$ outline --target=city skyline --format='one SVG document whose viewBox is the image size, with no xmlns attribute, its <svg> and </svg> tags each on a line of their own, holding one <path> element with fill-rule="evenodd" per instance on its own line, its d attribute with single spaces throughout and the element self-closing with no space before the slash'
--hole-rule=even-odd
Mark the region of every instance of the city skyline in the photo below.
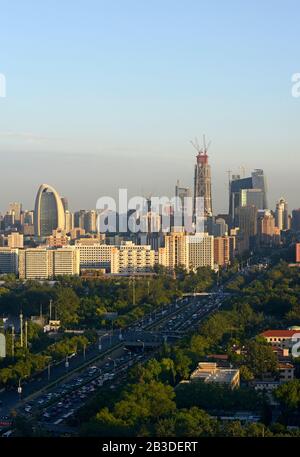
<svg viewBox="0 0 300 457">
<path fill-rule="evenodd" d="M 67 1 L 54 8 L 46 1 L 40 9 L 32 0 L 25 4 L 16 0 L 5 7 L 0 35 L 1 50 L 0 73 L 6 77 L 6 98 L 0 98 L 0 152 L 5 173 L 1 180 L 1 191 L 7 201 L 14 201 L 22 194 L 25 207 L 31 208 L 37 185 L 41 182 L 48 182 L 68 196 L 72 208 L 92 208 L 101 195 L 114 195 L 119 187 L 127 187 L 133 195 L 146 195 L 153 192 L 163 195 L 170 195 L 178 178 L 183 186 L 193 187 L 194 154 L 189 142 L 195 136 L 205 133 L 212 142 L 210 157 L 212 172 L 212 190 L 215 212 L 227 211 L 227 169 L 237 172 L 244 165 L 249 173 L 254 168 L 263 168 L 268 176 L 270 208 L 282 195 L 294 209 L 300 205 L 297 200 L 298 178 L 297 174 L 299 134 L 298 122 L 300 101 L 292 96 L 292 75 L 300 71 L 297 35 L 299 4 L 293 0 L 275 7 L 272 1 L 243 5 L 233 1 L 226 4 L 189 1 L 187 6 L 168 1 L 163 3 L 156 1 L 142 7 L 134 0 L 125 7 L 120 1 L 112 5 L 90 0 L 83 5 L 79 2 L 70 9 Z M 14 14 L 18 6 L 19 20 Z M 289 175 L 287 182 L 281 177 Z"/>
</svg>

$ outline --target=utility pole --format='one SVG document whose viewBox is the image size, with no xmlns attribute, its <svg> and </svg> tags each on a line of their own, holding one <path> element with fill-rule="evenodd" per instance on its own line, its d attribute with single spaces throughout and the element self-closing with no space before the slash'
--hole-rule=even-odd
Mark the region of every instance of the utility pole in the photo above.
<svg viewBox="0 0 300 457">
<path fill-rule="evenodd" d="M 133 296 L 133 304 L 135 307 L 136 301 L 136 297 L 135 282 L 135 276 L 133 276 L 132 283 L 133 288 L 132 292 Z"/>
<path fill-rule="evenodd" d="M 20 345 L 22 349 L 23 347 L 23 315 L 21 310 L 20 317 Z"/>
<path fill-rule="evenodd" d="M 49 303 L 49 320 L 52 320 L 52 298 Z"/>
<path fill-rule="evenodd" d="M 26 319 L 25 324 L 25 347 L 27 350 L 28 344 L 28 322 Z"/>
<path fill-rule="evenodd" d="M 14 357 L 14 346 L 15 334 L 15 330 L 14 326 L 12 326 L 11 341 L 11 353 L 13 359 Z"/>
</svg>

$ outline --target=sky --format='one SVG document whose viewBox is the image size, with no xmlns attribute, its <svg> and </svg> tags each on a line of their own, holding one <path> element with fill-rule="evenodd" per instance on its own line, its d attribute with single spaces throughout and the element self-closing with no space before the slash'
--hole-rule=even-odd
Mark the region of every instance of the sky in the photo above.
<svg viewBox="0 0 300 457">
<path fill-rule="evenodd" d="M 0 0 L 0 73 L 6 78 L 6 98 L 0 97 L 0 210 L 5 211 L 10 201 L 22 201 L 24 208 L 32 209 L 37 189 L 42 182 L 53 185 L 61 195 L 68 198 L 71 209 L 94 208 L 99 197 L 106 195 L 115 197 L 121 187 L 128 188 L 129 195 L 173 195 L 177 178 L 185 186 L 192 186 L 196 152 L 189 141 L 198 136 L 200 143 L 203 133 L 211 142 L 209 157 L 212 169 L 214 212 L 228 211 L 228 171 L 250 174 L 253 168 L 262 168 L 268 177 L 270 207 L 282 196 L 288 200 L 290 208 L 300 207 L 299 183 L 300 99 L 292 97 L 292 75 L 300 72 L 300 4 L 298 0 L 262 0 L 258 1 L 190 0 L 58 0 L 12 0 L 8 2 Z"/>
</svg>

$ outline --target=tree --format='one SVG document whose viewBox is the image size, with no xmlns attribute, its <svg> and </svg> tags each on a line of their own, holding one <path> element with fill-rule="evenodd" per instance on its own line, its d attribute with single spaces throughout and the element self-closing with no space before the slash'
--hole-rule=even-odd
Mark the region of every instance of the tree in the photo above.
<svg viewBox="0 0 300 457">
<path fill-rule="evenodd" d="M 261 378 L 264 374 L 268 373 L 275 374 L 277 369 L 277 359 L 271 347 L 264 343 L 253 340 L 248 344 L 246 358 L 246 364 L 249 369 L 254 375 L 256 377 Z"/>
<path fill-rule="evenodd" d="M 280 403 L 282 407 L 285 411 L 289 411 L 296 410 L 300 408 L 300 380 L 295 379 L 282 384 L 273 392 L 275 397 Z"/>
<path fill-rule="evenodd" d="M 114 414 L 119 418 L 125 421 L 129 425 L 136 425 L 151 419 L 154 420 L 166 416 L 175 410 L 176 406 L 174 400 L 174 391 L 171 386 L 167 386 L 160 382 L 152 381 L 149 383 L 131 385 L 128 392 L 126 392 L 122 400 L 115 405 Z"/>
<path fill-rule="evenodd" d="M 73 324 L 78 321 L 78 316 L 77 312 L 79 307 L 80 302 L 78 297 L 72 289 L 68 288 L 59 288 L 56 294 L 56 298 L 54 304 L 58 317 L 63 325 Z"/>
</svg>

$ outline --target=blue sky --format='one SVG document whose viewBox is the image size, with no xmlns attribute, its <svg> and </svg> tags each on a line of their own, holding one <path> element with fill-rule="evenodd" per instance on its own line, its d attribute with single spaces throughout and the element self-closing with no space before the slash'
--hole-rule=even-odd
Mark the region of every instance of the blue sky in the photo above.
<svg viewBox="0 0 300 457">
<path fill-rule="evenodd" d="M 26 208 L 32 208 L 36 191 L 41 181 L 54 185 L 61 194 L 68 197 L 72 208 L 94 207 L 98 196 L 116 195 L 118 187 L 127 187 L 132 194 L 171 194 L 178 178 L 186 185 L 192 185 L 195 154 L 188 140 L 205 133 L 212 141 L 210 151 L 213 179 L 213 198 L 216 211 L 227 211 L 227 169 L 237 172 L 240 166 L 245 166 L 247 173 L 253 168 L 263 168 L 268 176 L 271 204 L 282 195 L 289 200 L 290 207 L 300 207 L 299 186 L 300 99 L 291 97 L 291 75 L 300 71 L 299 1 L 225 1 L 178 0 L 52 1 L 20 1 L 1 2 L 0 27 L 0 72 L 7 77 L 7 98 L 0 98 L 1 210 L 5 209 L 9 201 L 22 199 Z"/>
</svg>

